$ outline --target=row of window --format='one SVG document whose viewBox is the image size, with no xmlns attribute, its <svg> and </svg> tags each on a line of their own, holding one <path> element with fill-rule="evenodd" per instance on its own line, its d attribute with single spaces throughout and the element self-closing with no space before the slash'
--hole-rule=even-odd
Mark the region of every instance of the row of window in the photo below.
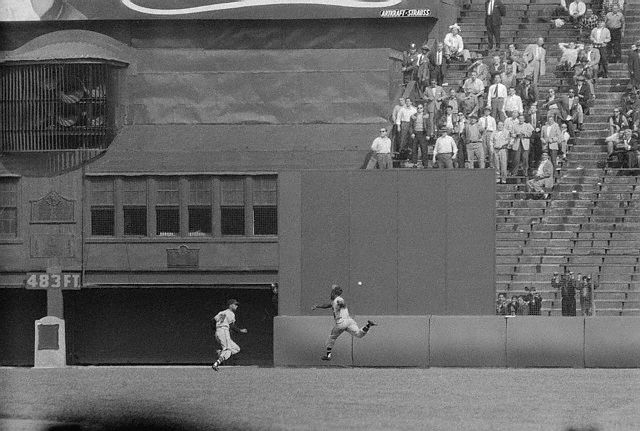
<svg viewBox="0 0 640 431">
<path fill-rule="evenodd" d="M 232 236 L 277 235 L 277 181 L 275 176 L 196 176 L 190 177 L 112 177 L 90 178 L 88 186 L 88 198 L 90 213 L 90 235 L 95 236 L 192 236 Z M 17 236 L 18 194 L 18 180 L 3 177 L 0 181 L 0 236 Z"/>
<path fill-rule="evenodd" d="M 151 234 L 159 236 L 277 235 L 277 182 L 275 176 L 211 176 L 205 177 L 119 178 L 95 178 L 90 181 L 91 236 L 147 236 Z"/>
</svg>

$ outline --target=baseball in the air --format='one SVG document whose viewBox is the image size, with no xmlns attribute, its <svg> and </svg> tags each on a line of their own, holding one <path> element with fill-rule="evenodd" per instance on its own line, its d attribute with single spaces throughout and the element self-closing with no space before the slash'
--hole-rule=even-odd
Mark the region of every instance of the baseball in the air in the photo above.
<svg viewBox="0 0 640 431">
<path fill-rule="evenodd" d="M 361 283 L 363 282 L 359 281 L 356 283 L 360 286 L 363 284 Z"/>
</svg>

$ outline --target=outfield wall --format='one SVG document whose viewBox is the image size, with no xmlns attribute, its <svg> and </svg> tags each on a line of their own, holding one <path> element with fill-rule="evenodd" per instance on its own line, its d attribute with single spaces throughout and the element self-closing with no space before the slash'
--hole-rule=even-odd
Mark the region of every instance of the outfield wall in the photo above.
<svg viewBox="0 0 640 431">
<path fill-rule="evenodd" d="M 628 317 L 568 317 L 432 316 L 355 316 L 357 323 L 364 324 L 369 318 L 380 323 L 363 339 L 354 339 L 347 334 L 342 334 L 334 348 L 334 360 L 329 363 L 321 361 L 320 357 L 324 352 L 324 343 L 333 325 L 331 315 L 313 317 L 295 316 L 279 316 L 274 319 L 274 366 L 375 366 L 398 367 L 500 367 L 518 368 L 539 367 L 594 368 L 640 368 L 640 318 Z"/>
</svg>

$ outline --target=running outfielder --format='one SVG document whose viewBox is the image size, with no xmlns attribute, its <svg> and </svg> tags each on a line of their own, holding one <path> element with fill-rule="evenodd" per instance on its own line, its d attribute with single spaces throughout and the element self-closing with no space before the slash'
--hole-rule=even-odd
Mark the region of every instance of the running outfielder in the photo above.
<svg viewBox="0 0 640 431">
<path fill-rule="evenodd" d="M 217 371 L 220 364 L 231 357 L 231 355 L 236 354 L 240 351 L 240 347 L 230 338 L 230 328 L 241 333 L 247 333 L 247 330 L 243 328 L 241 329 L 236 327 L 235 322 L 235 313 L 240 303 L 234 299 L 230 299 L 227 303 L 228 308 L 220 312 L 213 318 L 216 326 L 215 337 L 220 344 L 222 349 L 218 351 L 218 357 L 212 366 L 213 370 Z"/>
<path fill-rule="evenodd" d="M 368 320 L 367 324 L 360 330 L 355 320 L 350 317 L 345 301 L 341 296 L 343 292 L 339 285 L 333 284 L 331 292 L 331 302 L 319 305 L 313 305 L 312 310 L 319 308 L 325 309 L 332 308 L 335 324 L 326 343 L 326 355 L 321 357 L 322 360 L 331 361 L 332 349 L 338 337 L 345 331 L 355 337 L 360 338 L 364 337 L 372 326 L 378 326 L 375 322 Z"/>
</svg>

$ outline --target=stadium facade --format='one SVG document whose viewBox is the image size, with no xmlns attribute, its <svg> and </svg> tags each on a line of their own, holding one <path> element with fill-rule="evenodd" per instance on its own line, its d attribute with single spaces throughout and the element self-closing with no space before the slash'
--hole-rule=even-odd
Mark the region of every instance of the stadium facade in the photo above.
<svg viewBox="0 0 640 431">
<path fill-rule="evenodd" d="M 280 314 L 304 315 L 310 302 L 324 297 L 331 279 L 349 285 L 358 280 L 377 279 L 381 288 L 353 294 L 362 314 L 423 315 L 444 310 L 443 314 L 491 314 L 493 297 L 493 177 L 487 173 L 430 174 L 411 172 L 377 173 L 358 171 L 379 125 L 386 124 L 391 104 L 401 89 L 400 54 L 409 42 L 421 43 L 456 19 L 456 2 L 402 1 L 347 7 L 315 3 L 270 5 L 222 10 L 221 2 L 191 2 L 198 10 L 177 12 L 171 1 L 146 2 L 145 7 L 128 2 L 52 2 L 59 8 L 41 15 L 41 21 L 19 18 L 1 23 L 0 69 L 2 73 L 2 138 L 0 160 L 0 361 L 1 365 L 33 365 L 34 321 L 48 314 L 65 319 L 68 364 L 143 363 L 206 363 L 213 355 L 209 317 L 221 309 L 229 296 L 241 300 L 240 318 L 251 331 L 239 341 L 245 353 L 238 362 L 265 364 L 272 362 L 272 320 L 278 306 L 270 285 L 280 283 Z M 477 298 L 466 300 L 463 292 L 443 288 L 463 284 L 461 278 L 484 285 Z M 427 301 L 416 280 L 442 287 L 437 301 Z M 421 260 L 433 263 L 424 267 L 414 257 L 425 251 L 425 243 L 440 250 Z M 393 241 L 388 268 L 381 266 L 380 249 Z M 366 218 L 395 221 L 390 233 Z M 475 198 L 486 221 L 466 210 Z M 377 251 L 364 253 L 371 237 L 379 238 Z M 485 241 L 472 241 L 467 232 L 485 232 Z M 441 229 L 448 217 L 459 217 L 449 231 Z M 485 256 L 474 264 L 465 263 L 466 255 Z M 430 224 L 420 224 L 431 207 Z M 485 192 L 466 194 L 471 186 Z M 351 274 L 355 266 L 366 272 Z"/>
</svg>

